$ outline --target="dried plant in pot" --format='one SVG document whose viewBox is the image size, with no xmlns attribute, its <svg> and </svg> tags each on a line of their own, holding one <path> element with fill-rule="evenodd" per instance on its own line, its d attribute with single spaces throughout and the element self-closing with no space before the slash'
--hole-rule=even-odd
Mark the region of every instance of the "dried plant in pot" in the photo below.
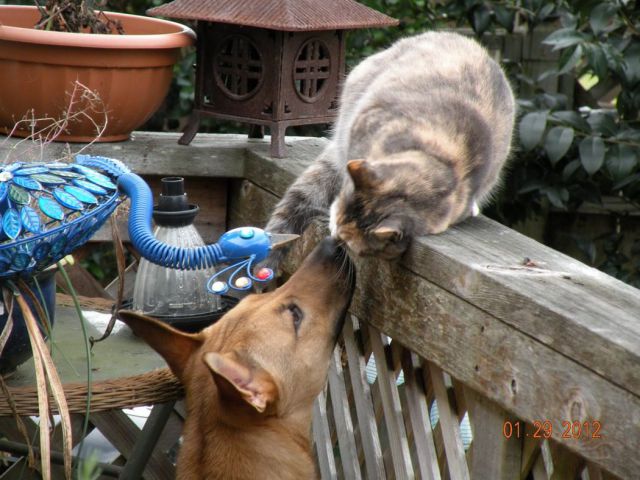
<svg viewBox="0 0 640 480">
<path fill-rule="evenodd" d="M 141 16 L 96 11 L 87 8 L 83 0 L 54 0 L 40 6 L 0 6 L 0 132 L 17 136 L 28 136 L 46 127 L 47 122 L 58 122 L 67 115 L 82 111 L 67 123 L 54 140 L 76 142 L 125 140 L 154 113 L 164 100 L 171 81 L 173 66 L 180 56 L 181 48 L 194 44 L 195 34 L 187 27 L 177 23 Z M 67 107 L 76 82 L 80 82 L 102 100 L 101 109 L 87 109 L 85 98 L 77 98 L 71 110 Z M 96 125 L 100 125 L 106 111 L 107 127 L 99 130 Z M 20 119 L 38 119 L 37 124 Z"/>
</svg>

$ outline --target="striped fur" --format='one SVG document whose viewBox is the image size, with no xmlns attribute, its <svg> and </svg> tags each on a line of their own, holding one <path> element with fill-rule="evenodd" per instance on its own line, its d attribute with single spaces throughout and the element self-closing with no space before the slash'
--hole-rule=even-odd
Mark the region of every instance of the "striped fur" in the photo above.
<svg viewBox="0 0 640 480">
<path fill-rule="evenodd" d="M 478 206 L 486 202 L 499 179 L 500 172 L 509 154 L 515 114 L 515 100 L 503 71 L 477 42 L 454 33 L 430 32 L 401 40 L 388 49 L 366 59 L 353 70 L 347 78 L 341 98 L 340 112 L 331 141 L 317 160 L 297 179 L 277 206 L 266 228 L 271 231 L 300 233 L 316 218 L 326 218 L 329 211 L 332 234 L 342 239 L 355 254 L 393 258 L 402 254 L 413 236 L 439 233 L 477 212 Z"/>
</svg>

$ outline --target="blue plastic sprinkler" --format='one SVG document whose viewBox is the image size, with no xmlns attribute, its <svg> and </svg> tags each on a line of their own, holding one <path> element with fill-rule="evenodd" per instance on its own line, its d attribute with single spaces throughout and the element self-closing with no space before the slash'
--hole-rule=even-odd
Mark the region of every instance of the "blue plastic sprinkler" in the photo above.
<svg viewBox="0 0 640 480">
<path fill-rule="evenodd" d="M 242 291 L 248 290 L 257 282 L 268 282 L 275 275 L 269 268 L 261 268 L 254 275 L 253 266 L 266 258 L 272 250 L 293 241 L 298 235 L 272 234 L 256 227 L 237 228 L 224 233 L 217 243 L 191 248 L 176 247 L 159 241 L 154 237 L 151 227 L 153 196 L 146 182 L 118 160 L 95 156 L 77 155 L 74 163 L 16 163 L 5 165 L 0 169 L 0 229 L 5 240 L 0 240 L 0 279 L 21 275 L 31 275 L 50 266 L 86 242 L 101 226 L 126 195 L 132 200 L 128 224 L 130 240 L 140 254 L 153 263 L 169 268 L 189 270 L 212 267 L 223 263 L 230 265 L 215 274 L 207 284 L 208 291 L 221 295 L 231 289 Z"/>
</svg>

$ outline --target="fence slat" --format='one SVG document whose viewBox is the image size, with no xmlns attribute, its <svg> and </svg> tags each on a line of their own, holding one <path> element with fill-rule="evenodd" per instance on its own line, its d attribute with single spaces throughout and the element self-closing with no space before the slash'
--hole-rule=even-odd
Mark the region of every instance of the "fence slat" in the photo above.
<svg viewBox="0 0 640 480">
<path fill-rule="evenodd" d="M 470 476 L 463 447 L 457 415 L 453 410 L 450 405 L 446 388 L 444 384 L 443 373 L 441 369 L 428 361 L 427 363 L 437 403 L 445 452 L 451 478 L 458 480 L 470 480 Z"/>
<path fill-rule="evenodd" d="M 532 476 L 533 480 L 549 480 L 549 476 L 548 476 L 544 461 L 542 456 L 540 456 L 537 461 L 536 461 L 532 470 Z"/>
<path fill-rule="evenodd" d="M 582 460 L 578 456 L 567 449 L 563 445 L 553 442 L 549 443 L 553 461 L 553 472 L 550 476 L 551 480 L 561 480 L 577 478 L 579 472 L 584 464 Z"/>
<path fill-rule="evenodd" d="M 361 479 L 361 475 L 349 406 L 344 380 L 341 358 L 340 348 L 335 348 L 328 375 L 328 381 L 333 412 L 338 439 L 338 444 L 340 452 L 340 458 L 344 475 L 347 480 L 357 480 Z"/>
<path fill-rule="evenodd" d="M 414 477 L 413 467 L 411 461 L 411 457 L 408 445 L 406 432 L 402 415 L 400 400 L 396 382 L 395 374 L 389 370 L 383 342 L 383 335 L 374 327 L 367 325 L 372 349 L 376 363 L 378 375 L 377 382 L 384 412 L 384 418 L 387 429 L 394 470 L 398 480 Z"/>
<path fill-rule="evenodd" d="M 312 427 L 314 440 L 316 447 L 319 466 L 322 480 L 337 479 L 337 473 L 333 451 L 330 431 L 328 423 L 326 407 L 326 396 L 324 392 L 320 392 L 314 403 L 314 407 Z"/>
<path fill-rule="evenodd" d="M 403 349 L 402 358 L 402 365 L 405 381 L 405 391 L 410 420 L 413 431 L 419 474 L 418 478 L 432 480 L 440 480 L 440 474 L 433 436 L 424 388 L 419 373 L 421 366 L 417 355 L 406 349 Z"/>
<path fill-rule="evenodd" d="M 386 476 L 378 432 L 369 385 L 366 378 L 365 363 L 355 339 L 354 324 L 357 320 L 352 316 L 347 317 L 343 333 L 349 368 L 349 373 L 354 397 L 356 413 L 365 460 L 367 479 L 385 480 Z"/>
<path fill-rule="evenodd" d="M 498 406 L 482 397 L 470 389 L 466 389 L 465 394 L 469 409 L 469 418 L 472 426 L 473 438 L 471 446 L 471 473 L 473 478 L 503 480 L 518 480 L 520 476 L 520 469 L 522 453 L 522 437 L 518 438 L 513 430 L 508 439 L 503 435 L 503 424 L 508 420 L 513 423 L 516 419 Z"/>
</svg>

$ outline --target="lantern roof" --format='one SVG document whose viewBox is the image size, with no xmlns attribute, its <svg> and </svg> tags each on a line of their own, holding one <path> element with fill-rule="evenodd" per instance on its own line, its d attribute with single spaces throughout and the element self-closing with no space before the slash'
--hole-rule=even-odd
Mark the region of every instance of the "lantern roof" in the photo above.
<svg viewBox="0 0 640 480">
<path fill-rule="evenodd" d="M 149 15 L 188 20 L 195 20 L 255 27 L 281 31 L 307 31 L 340 30 L 394 26 L 400 21 L 361 4 L 354 0 L 177 0 L 146 11 Z"/>
</svg>

